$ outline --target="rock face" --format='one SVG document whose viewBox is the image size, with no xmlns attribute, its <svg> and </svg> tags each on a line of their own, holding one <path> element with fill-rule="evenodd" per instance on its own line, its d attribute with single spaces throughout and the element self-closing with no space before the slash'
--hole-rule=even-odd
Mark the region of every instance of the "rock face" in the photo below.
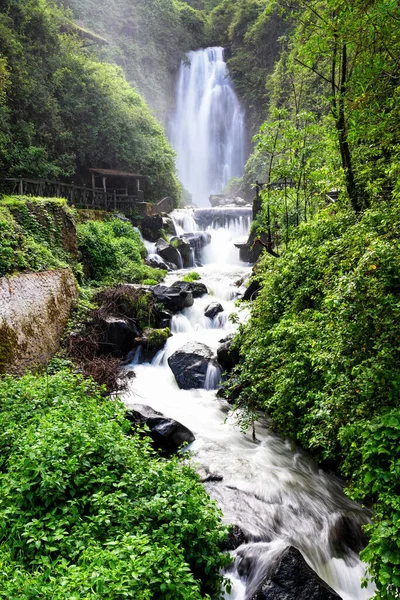
<svg viewBox="0 0 400 600">
<path fill-rule="evenodd" d="M 193 433 L 186 427 L 177 421 L 166 417 L 162 414 L 145 405 L 133 405 L 133 408 L 126 412 L 125 417 L 134 425 L 146 425 L 150 428 L 149 435 L 153 441 L 154 446 L 158 449 L 170 454 L 178 450 L 181 445 L 186 442 L 191 444 L 195 439 Z"/>
<path fill-rule="evenodd" d="M 181 389 L 203 389 L 205 386 L 208 366 L 214 362 L 213 354 L 210 348 L 204 344 L 196 342 L 189 342 L 169 357 L 168 362 L 178 384 Z"/>
<path fill-rule="evenodd" d="M 0 278 L 0 373 L 5 372 L 20 374 L 28 368 L 33 368 L 45 365 L 48 361 L 59 349 L 60 338 L 68 320 L 71 308 L 77 298 L 78 294 L 74 276 L 69 268 L 36 273 L 32 273 Z"/>
<path fill-rule="evenodd" d="M 237 349 L 233 349 L 231 348 L 234 335 L 232 334 L 221 340 L 221 345 L 217 350 L 217 355 L 219 364 L 223 367 L 223 369 L 228 371 L 232 369 L 239 361 L 239 353 Z"/>
<path fill-rule="evenodd" d="M 251 596 L 251 600 L 341 600 L 339 595 L 326 584 L 307 564 L 298 550 L 292 547 L 288 547 L 284 552 L 278 565 L 261 584 L 255 593 Z"/>
<path fill-rule="evenodd" d="M 255 299 L 258 295 L 261 289 L 261 285 L 256 281 L 253 280 L 247 288 L 243 296 L 243 300 L 249 300 L 251 301 Z"/>
<path fill-rule="evenodd" d="M 185 289 L 175 284 L 169 287 L 160 284 L 154 287 L 152 291 L 154 298 L 164 306 L 168 311 L 177 312 L 183 310 L 184 308 L 192 306 L 194 302 L 192 290 L 191 292 L 190 289 Z"/>
<path fill-rule="evenodd" d="M 224 311 L 224 309 L 220 303 L 216 302 L 213 302 L 207 306 L 204 313 L 206 317 L 211 318 L 209 319 L 214 319 L 217 314 Z"/>
<path fill-rule="evenodd" d="M 171 245 L 160 237 L 157 241 L 156 246 L 157 253 L 168 263 L 173 263 L 178 268 L 183 268 L 183 264 L 181 255 L 178 249 Z"/>
</svg>

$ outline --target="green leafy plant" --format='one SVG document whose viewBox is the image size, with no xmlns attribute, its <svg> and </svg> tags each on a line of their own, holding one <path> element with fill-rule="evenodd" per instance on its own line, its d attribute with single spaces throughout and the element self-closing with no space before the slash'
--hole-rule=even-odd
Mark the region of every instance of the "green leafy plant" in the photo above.
<svg viewBox="0 0 400 600">
<path fill-rule="evenodd" d="M 188 273 L 183 277 L 183 281 L 188 282 L 192 282 L 200 280 L 201 278 L 200 274 L 197 272 L 193 271 Z"/>
</svg>

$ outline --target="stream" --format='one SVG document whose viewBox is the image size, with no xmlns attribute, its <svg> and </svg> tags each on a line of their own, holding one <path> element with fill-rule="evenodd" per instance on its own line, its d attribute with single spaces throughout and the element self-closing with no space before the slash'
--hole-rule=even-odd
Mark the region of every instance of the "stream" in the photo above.
<svg viewBox="0 0 400 600">
<path fill-rule="evenodd" d="M 250 273 L 250 266 L 240 262 L 238 251 L 232 243 L 247 234 L 250 218 L 230 216 L 221 222 L 219 209 L 209 209 L 215 212 L 215 219 L 207 228 L 211 236 L 211 243 L 203 249 L 202 267 L 195 267 L 209 291 L 208 295 L 195 299 L 193 306 L 175 315 L 171 323 L 172 336 L 150 364 L 135 365 L 136 376 L 123 399 L 128 407 L 138 403 L 145 404 L 184 424 L 194 433 L 196 439 L 189 447 L 201 476 L 210 475 L 212 479 L 223 479 L 206 483 L 207 490 L 222 508 L 225 522 L 239 526 L 249 540 L 234 552 L 235 564 L 227 575 L 232 580 L 232 589 L 226 599 L 248 600 L 265 576 L 266 570 L 288 545 L 299 549 L 307 562 L 344 600 L 367 600 L 373 593 L 373 588 L 361 589 L 361 579 L 366 572 L 355 551 L 351 549 L 351 539 L 359 537 L 360 525 L 368 520 L 363 510 L 344 495 L 341 481 L 319 469 L 305 453 L 274 433 L 265 418 L 256 424 L 256 442 L 250 433 L 244 435 L 237 425 L 229 405 L 216 397 L 216 389 L 180 390 L 166 360 L 170 355 L 189 341 L 200 341 L 216 351 L 220 340 L 237 328 L 227 317 L 237 310 L 234 303 L 239 293 L 237 282 Z M 192 231 L 196 226 L 191 210 L 173 212 L 176 227 Z M 204 308 L 215 299 L 222 304 L 224 311 L 211 320 L 204 316 Z M 168 273 L 166 284 L 182 279 L 186 271 Z M 216 388 L 220 374 L 218 369 L 207 386 Z M 250 561 L 251 573 L 245 573 L 242 566 Z M 246 309 L 238 314 L 242 320 L 248 315 Z"/>
</svg>

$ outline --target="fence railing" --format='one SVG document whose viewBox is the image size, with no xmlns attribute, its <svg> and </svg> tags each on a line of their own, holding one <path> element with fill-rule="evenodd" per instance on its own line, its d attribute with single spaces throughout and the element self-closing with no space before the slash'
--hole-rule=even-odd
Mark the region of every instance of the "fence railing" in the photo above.
<svg viewBox="0 0 400 600">
<path fill-rule="evenodd" d="M 69 184 L 42 179 L 38 180 L 23 178 L 0 178 L 0 190 L 3 194 L 47 197 L 64 198 L 71 204 L 78 206 L 87 208 L 100 209 L 108 211 L 113 210 L 118 210 L 126 214 L 131 214 L 137 205 L 144 202 L 143 192 L 139 190 L 137 195 L 121 195 L 116 192 L 105 192 L 101 190 L 93 190 L 84 186 L 77 186 L 73 184 Z"/>
</svg>

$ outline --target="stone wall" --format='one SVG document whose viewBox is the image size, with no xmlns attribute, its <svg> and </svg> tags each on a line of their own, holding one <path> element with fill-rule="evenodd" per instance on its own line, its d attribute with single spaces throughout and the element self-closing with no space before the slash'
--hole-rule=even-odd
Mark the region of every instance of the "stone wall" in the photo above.
<svg viewBox="0 0 400 600">
<path fill-rule="evenodd" d="M 15 374 L 21 374 L 26 370 L 45 365 L 48 360 L 58 351 L 61 335 L 67 323 L 72 305 L 76 301 L 78 294 L 74 276 L 69 268 L 35 273 L 23 274 L 0 278 L 0 373 L 9 372 Z"/>
</svg>

